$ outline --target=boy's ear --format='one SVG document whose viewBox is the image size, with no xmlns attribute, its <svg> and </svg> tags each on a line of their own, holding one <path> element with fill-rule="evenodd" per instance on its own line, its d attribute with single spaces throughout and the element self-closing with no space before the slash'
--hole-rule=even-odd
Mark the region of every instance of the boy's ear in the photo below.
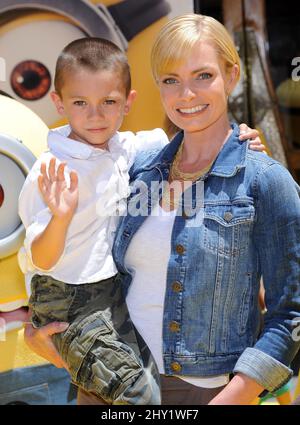
<svg viewBox="0 0 300 425">
<path fill-rule="evenodd" d="M 57 111 L 60 115 L 64 115 L 64 106 L 62 100 L 60 96 L 57 92 L 53 91 L 50 94 L 50 96 L 57 110 Z"/>
<path fill-rule="evenodd" d="M 129 112 L 131 108 L 132 104 L 136 98 L 137 94 L 136 90 L 131 90 L 127 98 L 124 110 L 125 115 L 127 115 Z"/>
</svg>

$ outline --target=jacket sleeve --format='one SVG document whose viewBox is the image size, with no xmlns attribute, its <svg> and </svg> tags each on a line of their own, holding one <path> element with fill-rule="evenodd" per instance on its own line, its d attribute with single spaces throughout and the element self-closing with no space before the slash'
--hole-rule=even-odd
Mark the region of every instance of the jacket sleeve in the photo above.
<svg viewBox="0 0 300 425">
<path fill-rule="evenodd" d="M 240 357 L 233 372 L 241 372 L 252 378 L 271 392 L 276 390 L 286 383 L 292 376 L 292 371 L 289 366 L 300 347 L 299 329 L 300 325 L 300 192 L 299 187 L 286 169 L 277 163 L 272 163 L 259 173 L 254 183 L 254 190 L 256 194 L 257 210 L 254 234 L 265 290 L 265 300 L 267 311 L 264 317 L 264 327 L 261 335 L 254 347 L 246 349 Z"/>
</svg>

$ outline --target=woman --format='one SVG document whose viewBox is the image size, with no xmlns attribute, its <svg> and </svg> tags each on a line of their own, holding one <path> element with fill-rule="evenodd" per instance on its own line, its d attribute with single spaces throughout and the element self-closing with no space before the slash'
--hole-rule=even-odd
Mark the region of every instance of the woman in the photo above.
<svg viewBox="0 0 300 425">
<path fill-rule="evenodd" d="M 115 240 L 114 255 L 127 295 L 127 302 L 132 321 L 150 348 L 162 374 L 162 404 L 248 404 L 265 389 L 272 392 L 288 381 L 292 373 L 289 364 L 299 348 L 299 342 L 293 340 L 293 323 L 300 314 L 299 279 L 300 237 L 300 212 L 299 189 L 287 171 L 275 161 L 262 154 L 248 150 L 247 145 L 239 142 L 237 125 L 230 126 L 227 113 L 227 99 L 238 80 L 240 71 L 239 58 L 233 43 L 225 28 L 212 18 L 199 15 L 186 15 L 171 20 L 160 32 L 154 46 L 152 56 L 153 73 L 158 85 L 165 110 L 170 120 L 182 130 L 167 147 L 160 152 L 140 156 L 132 169 L 133 190 L 128 203 L 128 214 L 122 218 Z M 264 327 L 260 335 L 259 282 L 263 274 L 267 310 Z M 101 403 L 81 393 L 79 403 Z"/>
</svg>

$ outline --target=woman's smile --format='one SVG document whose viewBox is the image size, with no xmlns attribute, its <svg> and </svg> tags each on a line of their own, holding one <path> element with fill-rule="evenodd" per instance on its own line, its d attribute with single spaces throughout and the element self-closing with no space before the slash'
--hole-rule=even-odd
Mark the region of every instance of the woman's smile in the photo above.
<svg viewBox="0 0 300 425">
<path fill-rule="evenodd" d="M 198 115 L 200 113 L 201 113 L 208 108 L 209 104 L 204 104 L 202 105 L 198 105 L 193 107 L 187 108 L 178 108 L 177 110 L 180 114 L 189 116 L 193 115 L 192 116 Z"/>
</svg>

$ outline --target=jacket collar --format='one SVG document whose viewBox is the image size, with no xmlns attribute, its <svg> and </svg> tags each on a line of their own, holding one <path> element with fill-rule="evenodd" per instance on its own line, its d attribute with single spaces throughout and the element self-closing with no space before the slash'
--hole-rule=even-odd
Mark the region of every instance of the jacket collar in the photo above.
<svg viewBox="0 0 300 425">
<path fill-rule="evenodd" d="M 245 167 L 246 156 L 248 145 L 249 144 L 239 140 L 239 126 L 233 122 L 231 126 L 233 130 L 229 138 L 218 155 L 207 175 L 213 175 L 223 177 L 232 177 L 241 169 Z M 181 130 L 163 150 L 159 162 L 150 164 L 154 167 L 163 166 L 170 166 L 183 138 L 183 133 Z"/>
</svg>

